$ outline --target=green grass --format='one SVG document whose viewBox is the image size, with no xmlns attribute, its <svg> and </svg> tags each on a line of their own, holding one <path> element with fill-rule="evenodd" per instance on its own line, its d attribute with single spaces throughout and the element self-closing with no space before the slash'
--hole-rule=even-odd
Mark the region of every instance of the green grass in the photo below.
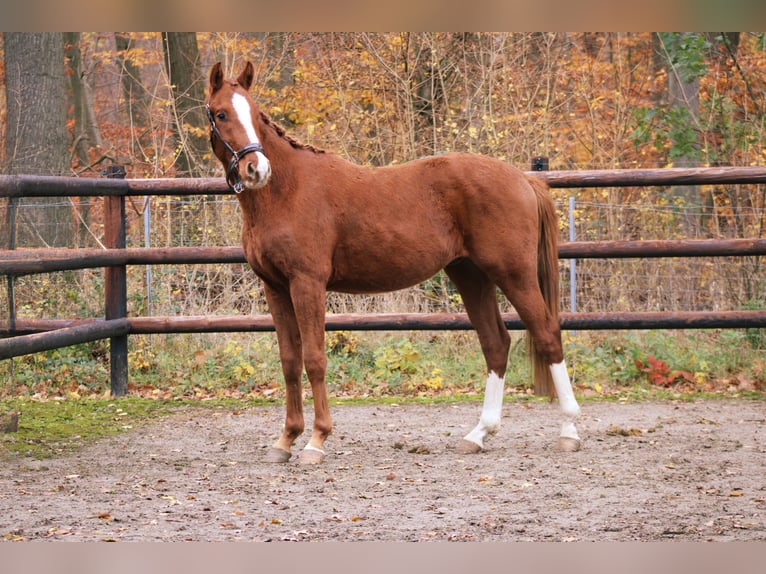
<svg viewBox="0 0 766 574">
<path fill-rule="evenodd" d="M 65 454 L 101 438 L 129 430 L 145 422 L 168 414 L 174 407 L 166 403 L 138 398 L 127 398 L 118 400 L 96 399 L 66 399 L 41 402 L 25 398 L 0 400 L 0 412 L 14 411 L 19 413 L 18 433 L 0 434 L 0 455 L 10 452 L 35 458 L 44 458 Z"/>
<path fill-rule="evenodd" d="M 213 409 L 236 410 L 273 403 L 273 401 L 248 399 L 174 400 L 160 400 L 126 396 L 118 399 L 108 398 L 66 398 L 42 401 L 27 398 L 0 399 L 0 413 L 19 412 L 18 432 L 0 434 L 0 460 L 12 453 L 23 456 L 39 459 L 65 455 L 102 438 L 139 429 L 142 425 L 169 416 L 182 410 L 196 409 L 207 411 Z"/>
</svg>

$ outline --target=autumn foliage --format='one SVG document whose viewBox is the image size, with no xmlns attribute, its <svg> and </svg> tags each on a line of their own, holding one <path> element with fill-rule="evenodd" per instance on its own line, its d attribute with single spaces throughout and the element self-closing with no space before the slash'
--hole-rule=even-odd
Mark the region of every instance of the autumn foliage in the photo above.
<svg viewBox="0 0 766 574">
<path fill-rule="evenodd" d="M 400 33 L 197 33 L 196 84 L 205 90 L 210 65 L 221 60 L 228 75 L 236 75 L 246 59 L 255 63 L 256 79 L 252 94 L 263 110 L 297 139 L 369 166 L 389 165 L 451 150 L 487 154 L 528 170 L 533 156 L 548 156 L 551 169 L 652 168 L 675 166 L 764 165 L 766 158 L 766 33 Z M 129 178 L 180 176 L 179 159 L 195 139 L 207 138 L 207 125 L 191 112 L 182 113 L 170 79 L 162 33 L 85 33 L 65 47 L 68 78 L 79 78 L 99 138 L 91 137 L 85 155 L 75 149 L 83 134 L 82 115 L 76 114 L 73 83 L 69 87 L 67 123 L 72 145 L 71 174 L 95 178 L 110 163 L 126 165 Z M 664 189 L 643 187 L 553 190 L 559 206 L 562 239 L 568 238 L 567 196 L 575 195 L 574 234 L 577 240 L 610 240 L 765 237 L 766 185 L 718 185 Z M 761 257 L 731 259 L 578 261 L 577 276 L 578 311 L 689 310 L 763 308 L 766 285 Z M 154 266 L 151 278 L 143 268 L 129 268 L 130 315 L 264 313 L 267 309 L 261 287 L 245 265 L 212 266 Z M 229 197 L 205 198 L 131 198 L 128 207 L 128 246 L 238 245 L 240 228 L 237 202 Z M 15 285 L 19 314 L 38 317 L 102 315 L 102 284 L 98 270 L 61 275 L 21 277 Z M 461 301 L 442 274 L 407 292 L 360 298 L 329 294 L 328 309 L 335 312 L 461 311 Z M 104 235 L 100 201 L 74 200 L 72 208 L 78 246 L 97 246 Z M 663 386 L 687 376 L 654 357 L 643 358 L 633 366 L 652 381 Z M 222 176 L 220 165 L 208 152 L 187 154 L 199 175 Z M 409 358 L 401 347 L 379 355 L 373 360 L 392 372 L 391 361 Z M 569 308 L 568 262 L 562 262 L 563 308 Z M 0 91 L 0 124 L 6 128 L 6 94 Z M 441 385 L 440 373 L 426 373 L 428 384 Z M 5 205 L 0 202 L 0 221 L 5 221 Z M 6 72 L 0 60 L 0 82 Z"/>
<path fill-rule="evenodd" d="M 700 164 L 755 165 L 766 160 L 762 146 L 766 58 L 763 35 L 743 33 L 734 35 L 694 34 L 676 46 L 671 34 L 635 33 L 276 33 L 241 34 L 198 33 L 197 81 L 204 86 L 210 65 L 220 60 L 231 75 L 248 59 L 256 63 L 257 77 L 253 93 L 261 106 L 300 140 L 336 151 L 360 163 L 382 165 L 449 150 L 485 153 L 524 167 L 537 155 L 549 156 L 552 169 L 668 166 L 677 158 L 693 155 Z M 80 70 L 101 136 L 100 149 L 92 150 L 92 160 L 107 155 L 110 160 L 130 164 L 130 177 L 173 175 L 178 143 L 170 136 L 176 110 L 159 33 L 81 33 L 77 46 L 68 46 L 68 75 L 74 73 L 71 47 L 77 49 Z M 672 108 L 671 77 L 697 84 L 697 105 L 691 116 Z M 183 124 L 190 135 L 206 135 L 206 125 Z M 76 131 L 74 109 L 70 104 L 68 123 L 74 138 Z M 78 173 L 84 166 L 76 160 L 71 168 Z M 210 171 L 217 169 L 213 162 L 202 161 Z"/>
</svg>

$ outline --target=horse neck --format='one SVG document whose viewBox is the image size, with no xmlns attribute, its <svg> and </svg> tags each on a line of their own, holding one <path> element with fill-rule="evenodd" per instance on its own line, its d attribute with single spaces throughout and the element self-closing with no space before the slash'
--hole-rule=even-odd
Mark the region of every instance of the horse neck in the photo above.
<svg viewBox="0 0 766 574">
<path fill-rule="evenodd" d="M 264 152 L 274 168 L 275 162 L 279 165 L 289 160 L 289 156 L 293 149 L 289 142 L 277 131 L 276 127 L 263 118 L 260 113 L 256 113 L 254 119 L 254 126 L 264 148 Z"/>
<path fill-rule="evenodd" d="M 300 143 L 296 143 L 286 134 L 282 128 L 264 119 L 259 113 L 254 121 L 256 131 L 261 139 L 264 149 L 264 153 L 271 163 L 272 173 L 272 182 L 277 185 L 289 181 L 305 162 L 306 157 L 315 155 L 317 153 L 310 148 L 303 149 Z M 301 154 L 306 156 L 301 160 Z"/>
</svg>

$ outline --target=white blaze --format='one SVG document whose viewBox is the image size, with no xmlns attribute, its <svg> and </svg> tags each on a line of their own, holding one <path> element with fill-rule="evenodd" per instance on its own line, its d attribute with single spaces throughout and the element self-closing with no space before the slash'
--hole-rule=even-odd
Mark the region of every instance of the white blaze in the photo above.
<svg viewBox="0 0 766 574">
<path fill-rule="evenodd" d="M 239 121 L 245 130 L 249 141 L 248 143 L 262 145 L 255 130 L 250 105 L 246 98 L 241 94 L 235 93 L 232 98 L 232 105 L 237 115 Z M 256 171 L 261 182 L 265 183 L 270 174 L 270 163 L 266 157 L 258 150 L 255 154 L 257 158 L 257 164 Z"/>
<path fill-rule="evenodd" d="M 250 105 L 245 97 L 238 93 L 234 93 L 232 100 L 232 104 L 239 120 L 246 132 L 249 139 L 249 143 L 255 143 L 260 144 L 260 142 L 255 131 L 252 118 Z"/>
</svg>

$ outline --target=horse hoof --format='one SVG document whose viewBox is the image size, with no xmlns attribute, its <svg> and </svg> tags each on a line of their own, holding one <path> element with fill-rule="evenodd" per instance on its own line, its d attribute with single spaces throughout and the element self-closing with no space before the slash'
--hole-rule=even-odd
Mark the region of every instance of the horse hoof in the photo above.
<svg viewBox="0 0 766 574">
<path fill-rule="evenodd" d="M 557 447 L 558 452 L 574 452 L 579 451 L 581 446 L 581 442 L 579 439 L 568 437 L 559 437 Z"/>
<path fill-rule="evenodd" d="M 266 457 L 266 462 L 273 463 L 285 463 L 289 461 L 291 457 L 291 453 L 283 449 L 275 447 L 271 447 L 267 452 Z"/>
<path fill-rule="evenodd" d="M 476 454 L 482 451 L 482 447 L 476 443 L 465 439 L 463 439 L 457 444 L 456 449 L 459 454 Z"/>
<path fill-rule="evenodd" d="M 299 457 L 299 463 L 302 465 L 313 465 L 320 464 L 323 460 L 325 456 L 324 452 L 318 449 L 304 449 L 301 453 Z"/>
</svg>

